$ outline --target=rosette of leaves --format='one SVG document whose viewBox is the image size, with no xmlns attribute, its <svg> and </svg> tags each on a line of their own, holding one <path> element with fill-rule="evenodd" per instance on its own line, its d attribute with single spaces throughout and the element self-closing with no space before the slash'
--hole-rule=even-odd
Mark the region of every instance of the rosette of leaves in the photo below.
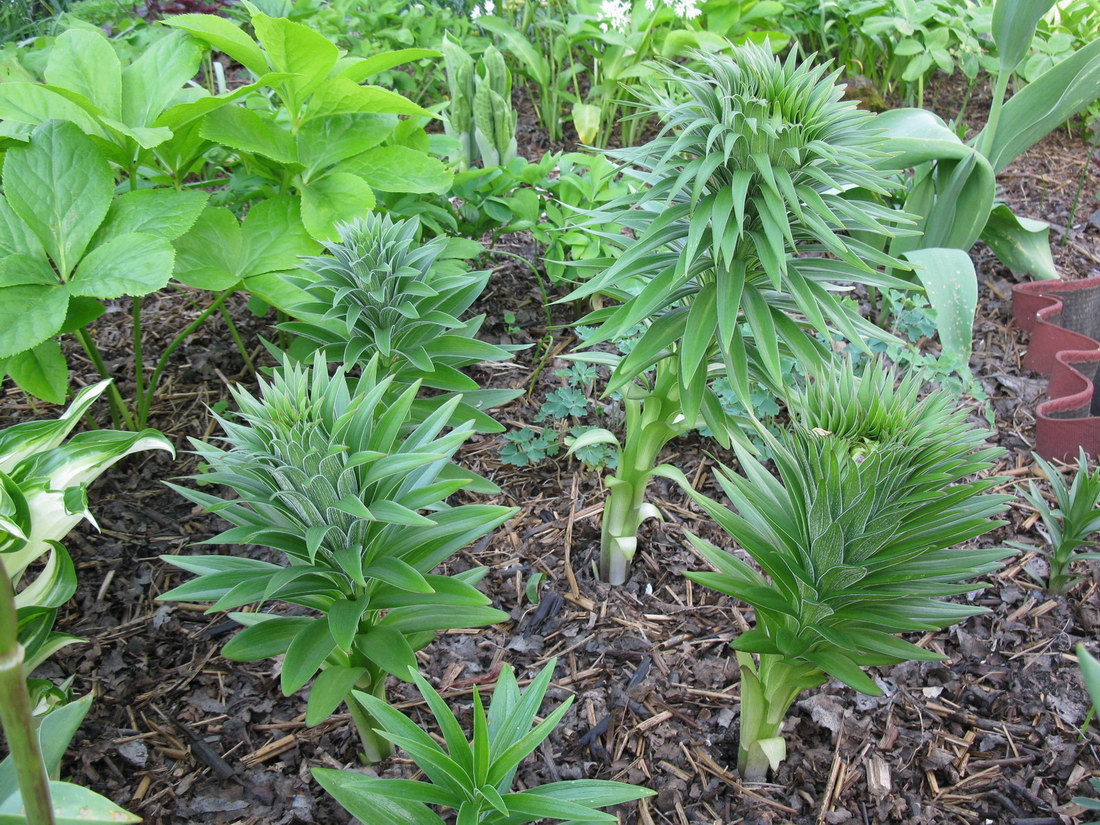
<svg viewBox="0 0 1100 825">
<path fill-rule="evenodd" d="M 573 356 L 613 367 L 607 393 L 621 391 L 640 406 L 627 425 L 625 444 L 639 452 L 620 461 L 605 512 L 601 567 L 606 578 L 621 582 L 634 551 L 646 484 L 658 452 L 670 438 L 704 424 L 726 441 L 721 404 L 708 385 L 722 368 L 745 408 L 752 410 L 750 377 L 783 396 L 783 357 L 793 357 L 810 369 L 830 358 L 824 343 L 839 334 L 863 348 L 863 340 L 885 335 L 834 295 L 844 282 L 909 289 L 911 285 L 881 272 L 884 267 L 905 268 L 867 239 L 886 239 L 903 232 L 904 216 L 868 198 L 886 194 L 898 184 L 871 165 L 888 150 L 871 125 L 871 115 L 844 100 L 834 72 L 790 59 L 781 62 L 764 47 L 746 43 L 730 55 L 696 54 L 696 68 L 668 65 L 663 71 L 663 84 L 644 91 L 641 111 L 658 117 L 662 133 L 645 145 L 608 152 L 639 188 L 590 213 L 593 228 L 614 223 L 630 230 L 629 236 L 600 234 L 605 243 L 619 246 L 617 256 L 586 261 L 579 273 L 597 273 L 562 300 L 577 300 L 603 294 L 618 302 L 593 312 L 577 323 L 599 327 L 586 346 L 620 339 L 639 323 L 647 328 L 628 356 L 620 359 L 597 353 Z"/>
<path fill-rule="evenodd" d="M 997 569 L 1011 550 L 956 548 L 1004 522 L 995 521 L 1010 497 L 989 493 L 1001 479 L 972 477 L 990 468 L 1001 451 L 981 448 L 983 433 L 970 425 L 945 392 L 937 391 L 918 402 L 911 385 L 904 385 L 882 406 L 861 388 L 892 386 L 895 376 L 874 366 L 870 378 L 827 377 L 801 421 L 776 438 L 767 433 L 779 478 L 742 449 L 737 452 L 744 476 L 722 467 L 715 478 L 732 505 L 727 507 L 693 490 L 687 478 L 670 467 L 661 472 L 677 478 L 686 491 L 758 566 L 689 533 L 692 545 L 717 572 L 687 572 L 688 578 L 745 602 L 754 607 L 756 627 L 733 640 L 741 670 L 739 769 L 746 778 L 760 780 L 787 755 L 781 729 L 788 708 L 803 691 L 819 686 L 830 676 L 866 694 L 882 693 L 863 667 L 944 658 L 902 639 L 896 634 L 936 631 L 986 609 L 940 600 L 980 588 L 972 579 Z M 855 395 L 828 402 L 829 395 L 848 387 Z"/>
<path fill-rule="evenodd" d="M 1077 468 L 1068 486 L 1062 472 L 1033 452 L 1036 466 L 1046 478 L 1054 498 L 1055 506 L 1051 506 L 1034 481 L 1029 481 L 1027 487 L 1020 486 L 1020 493 L 1036 510 L 1046 531 L 1051 547 L 1026 547 L 1046 557 L 1049 569 L 1047 580 L 1039 580 L 1051 594 L 1066 594 L 1084 577 L 1072 572 L 1073 563 L 1100 560 L 1100 553 L 1095 550 L 1078 552 L 1090 546 L 1090 537 L 1100 531 L 1100 469 L 1090 471 L 1087 453 L 1080 448 Z"/>
<path fill-rule="evenodd" d="M 216 15 L 186 14 L 171 17 L 165 23 L 180 28 L 241 64 L 274 92 L 266 105 L 220 107 L 202 119 L 201 136 L 236 152 L 243 162 L 233 175 L 260 180 L 267 191 L 294 197 L 299 207 L 300 219 L 310 235 L 319 240 L 335 240 L 337 223 L 350 220 L 375 207 L 379 193 L 443 193 L 450 187 L 453 176 L 440 160 L 427 153 L 428 138 L 418 119 L 434 117 L 431 112 L 390 90 L 363 82 L 393 67 L 441 53 L 425 48 L 382 53 L 366 58 L 348 56 L 323 35 L 300 23 L 261 13 L 253 8 L 250 20 L 255 39 L 234 23 Z"/>
<path fill-rule="evenodd" d="M 474 587 L 485 568 L 447 576 L 430 572 L 454 553 L 502 524 L 515 510 L 494 505 L 447 505 L 446 500 L 457 491 L 496 492 L 496 486 L 452 463 L 452 456 L 473 430 L 468 422 L 444 432 L 461 398 L 455 395 L 416 424 L 411 418 L 417 383 L 394 395 L 392 376 L 381 376 L 376 361 L 365 366 L 360 377 L 351 379 L 342 367 L 330 375 L 320 353 L 311 368 L 286 363 L 261 385 L 259 398 L 238 387 L 231 391 L 239 412 L 219 419 L 226 448 L 194 441 L 198 454 L 212 470 L 196 477 L 201 484 L 223 484 L 237 495 L 228 501 L 204 491 L 173 486 L 183 495 L 234 525 L 206 543 L 270 547 L 284 556 L 282 564 L 235 555 L 165 556 L 164 560 L 197 576 L 163 596 L 171 600 L 213 601 L 212 612 L 256 604 L 257 611 L 229 614 L 246 627 L 222 651 L 230 659 L 249 661 L 284 655 L 280 685 L 286 696 L 298 691 L 320 671 L 310 691 L 306 722 L 317 725 L 345 701 L 357 728 L 367 757 L 375 761 L 388 754 L 388 744 L 374 733 L 374 717 L 353 691 L 384 699 L 388 673 L 406 680 L 417 662 L 414 652 L 431 642 L 437 631 L 494 624 L 508 618 Z M 288 614 L 275 603 L 296 607 Z"/>
<path fill-rule="evenodd" d="M 482 250 L 478 243 L 439 236 L 421 243 L 419 223 L 416 219 L 395 221 L 384 215 L 371 213 L 338 228 L 340 241 L 324 243 L 329 255 L 304 258 L 302 274 L 286 276 L 289 281 L 305 291 L 311 300 L 289 309 L 299 319 L 282 324 L 281 328 L 319 346 L 328 361 L 352 365 L 377 357 L 380 373 L 394 376 L 396 387 L 419 381 L 422 386 L 464 395 L 457 414 L 474 420 L 481 431 L 494 432 L 503 429 L 481 410 L 511 401 L 523 391 L 481 389 L 479 384 L 460 370 L 471 365 L 505 360 L 520 347 L 493 345 L 476 338 L 485 316 L 459 320 L 483 291 L 490 275 L 488 271 L 470 272 L 461 258 Z M 420 399 L 413 405 L 416 412 L 435 408 L 445 397 Z"/>
<path fill-rule="evenodd" d="M 518 765 L 553 732 L 573 702 L 572 695 L 539 722 L 539 711 L 558 660 L 552 659 L 524 690 L 520 690 L 511 666 L 502 667 L 486 714 L 478 688 L 473 687 L 473 739 L 467 740 L 456 717 L 436 690 L 417 672 L 410 673 L 435 718 L 443 737 L 442 745 L 400 712 L 371 696 L 360 697 L 379 722 L 379 735 L 406 750 L 428 781 L 377 778 L 349 771 L 313 768 L 313 776 L 353 817 L 373 825 L 440 825 L 445 821 L 428 806 L 439 806 L 457 811 L 457 824 L 514 825 L 557 819 L 575 825 L 619 822 L 618 817 L 598 809 L 653 795 L 653 791 L 619 782 L 587 779 L 552 782 L 516 792 L 511 791 Z"/>
</svg>

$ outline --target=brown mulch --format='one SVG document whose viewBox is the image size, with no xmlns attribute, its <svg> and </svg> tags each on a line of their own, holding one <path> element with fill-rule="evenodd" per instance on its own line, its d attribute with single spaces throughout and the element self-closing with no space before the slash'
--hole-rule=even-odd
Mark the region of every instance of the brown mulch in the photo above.
<svg viewBox="0 0 1100 825">
<path fill-rule="evenodd" d="M 1087 704 L 1070 654 L 1076 642 L 1095 640 L 1100 619 L 1100 569 L 1066 597 L 1046 597 L 1024 572 L 1038 564 L 1032 555 L 1017 558 L 972 598 L 991 612 L 921 641 L 949 657 L 942 663 L 909 663 L 880 671 L 881 697 L 866 697 L 834 682 L 795 703 L 786 729 L 790 756 L 770 784 L 744 786 L 735 775 L 738 683 L 728 640 L 750 625 L 752 612 L 687 581 L 681 571 L 702 567 L 684 543 L 682 529 L 710 530 L 680 492 L 658 479 L 650 491 L 667 520 L 647 527 L 631 582 L 616 589 L 594 577 L 602 493 L 598 476 L 562 457 L 523 469 L 499 464 L 500 436 L 483 436 L 467 444 L 462 459 L 503 487 L 499 502 L 519 507 L 519 515 L 487 541 L 459 555 L 453 566 L 488 565 L 485 589 L 513 622 L 486 630 L 445 634 L 420 656 L 425 672 L 466 720 L 472 687 L 489 684 L 504 661 L 528 678 L 552 656 L 559 660 L 552 702 L 574 693 L 577 701 L 558 731 L 525 762 L 516 779 L 521 785 L 588 776 L 647 784 L 659 795 L 622 811 L 621 821 L 633 825 L 689 825 L 693 823 L 862 823 L 1039 825 L 1078 822 L 1069 803 L 1100 771 L 1096 726 L 1081 735 Z M 82 526 L 66 540 L 79 568 L 80 591 L 63 613 L 59 628 L 89 640 L 57 654 L 39 673 L 59 680 L 75 674 L 74 691 L 98 696 L 64 766 L 65 775 L 108 795 L 155 825 L 319 825 L 350 820 L 308 777 L 311 766 L 355 767 L 355 740 L 343 715 L 307 729 L 303 696 L 279 694 L 279 662 L 233 663 L 218 654 L 235 625 L 197 605 L 157 603 L 157 596 L 183 579 L 158 558 L 162 554 L 206 552 L 192 544 L 218 531 L 217 520 L 194 508 L 160 483 L 193 471 L 194 460 L 184 452 L 174 461 L 162 455 L 136 457 L 103 476 L 92 493 L 101 533 Z M 1031 477 L 1032 412 L 1043 382 L 1020 368 L 1022 341 L 1010 318 L 1011 275 L 981 246 L 975 252 L 982 292 L 973 366 L 991 400 L 997 423 L 994 439 L 1008 451 L 1000 469 L 1017 482 Z M 1031 151 L 1003 175 L 1004 197 L 1021 213 L 1055 223 L 1056 259 L 1066 277 L 1081 278 L 1098 268 L 1100 228 L 1089 224 L 1100 179 L 1092 169 L 1072 228 L 1065 228 L 1086 149 L 1079 136 L 1059 131 Z M 177 354 L 151 421 L 186 451 L 186 438 L 217 435 L 207 407 L 226 399 L 225 381 L 250 379 L 221 319 L 213 319 Z M 501 262 L 481 303 L 488 337 L 507 338 L 503 312 L 513 312 L 524 331 L 514 342 L 535 344 L 546 336 L 539 295 L 526 266 Z M 178 296 L 167 294 L 148 300 L 147 343 L 154 353 L 194 312 Z M 706 490 L 714 446 L 697 436 L 675 441 L 664 454 Z M 119 376 L 130 372 L 128 313 L 119 310 L 97 324 L 97 335 Z M 536 346 L 476 377 L 495 386 L 526 387 L 545 350 Z M 532 393 L 497 413 L 510 427 L 532 422 L 543 395 L 561 383 L 551 356 Z M 982 541 L 1041 541 L 1031 509 L 1019 501 L 1010 509 L 1010 524 Z M 47 414 L 10 389 L 0 400 L 0 424 Z M 269 321 L 252 318 L 240 300 L 232 308 L 249 348 L 257 354 Z M 420 723 L 429 720 L 414 692 L 395 684 L 391 696 Z M 525 600 L 524 584 L 534 572 L 546 573 L 537 606 Z M 502 239 L 503 247 L 533 257 L 529 238 Z M 73 352 L 74 374 L 92 381 L 93 369 Z M 553 354 L 568 346 L 569 331 L 555 330 Z M 409 774 L 409 762 L 396 758 L 381 770 Z M 558 306 L 553 321 L 568 321 L 568 307 Z M 537 135 L 528 109 L 523 133 Z"/>
</svg>

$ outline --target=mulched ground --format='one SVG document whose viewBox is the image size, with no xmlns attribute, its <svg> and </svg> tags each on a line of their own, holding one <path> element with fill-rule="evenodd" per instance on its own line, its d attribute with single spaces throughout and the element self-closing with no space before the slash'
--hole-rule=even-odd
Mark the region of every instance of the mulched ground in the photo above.
<svg viewBox="0 0 1100 825">
<path fill-rule="evenodd" d="M 636 825 L 707 823 L 1007 823 L 1040 825 L 1075 822 L 1070 796 L 1087 792 L 1087 777 L 1098 774 L 1100 733 L 1079 731 L 1087 706 L 1070 654 L 1076 642 L 1096 639 L 1100 614 L 1098 568 L 1068 597 L 1047 598 L 1022 569 L 1037 562 L 1031 556 L 1015 559 L 975 599 L 992 611 L 924 641 L 950 657 L 946 662 L 900 665 L 878 674 L 886 695 L 868 698 L 834 683 L 796 703 L 786 730 L 791 755 L 771 784 L 744 786 L 735 775 L 738 685 L 728 640 L 749 626 L 752 613 L 687 581 L 680 573 L 702 566 L 684 547 L 682 528 L 709 529 L 679 491 L 657 481 L 650 492 L 668 520 L 646 528 L 632 581 L 615 590 L 595 580 L 602 492 L 597 476 L 562 458 L 523 469 L 499 464 L 500 436 L 474 439 L 462 458 L 504 488 L 499 502 L 520 507 L 520 515 L 487 541 L 459 555 L 454 566 L 488 565 L 486 589 L 513 620 L 502 627 L 444 635 L 421 656 L 426 674 L 465 716 L 472 686 L 490 684 L 503 661 L 527 678 L 551 656 L 560 660 L 551 700 L 578 696 L 560 729 L 524 764 L 517 781 L 528 784 L 577 777 L 615 778 L 651 786 L 659 795 L 622 812 L 622 822 Z M 64 765 L 67 776 L 108 795 L 155 825 L 317 825 L 350 821 L 308 778 L 311 766 L 353 767 L 356 744 L 343 715 L 306 729 L 303 696 L 281 697 L 277 662 L 233 663 L 218 656 L 234 625 L 196 605 L 158 603 L 157 596 L 181 580 L 157 556 L 203 551 L 189 546 L 219 530 L 217 523 L 160 484 L 191 471 L 195 462 L 184 453 L 138 457 L 107 473 L 94 488 L 93 505 L 103 531 L 79 528 L 66 541 L 78 564 L 81 589 L 60 620 L 60 628 L 89 640 L 56 656 L 39 673 L 60 679 L 75 673 L 74 690 L 98 695 Z M 1011 275 L 980 245 L 974 252 L 982 290 L 973 366 L 994 406 L 997 442 L 1009 452 L 1000 469 L 1016 481 L 1031 477 L 1032 412 L 1044 382 L 1019 367 L 1024 341 L 1010 320 Z M 1088 150 L 1079 136 L 1058 131 L 1003 174 L 1004 198 L 1021 213 L 1053 222 L 1056 259 L 1066 278 L 1085 277 L 1100 264 L 1100 227 L 1089 223 L 1100 187 L 1100 169 L 1090 169 L 1074 221 L 1068 217 Z M 220 318 L 199 330 L 175 359 L 151 421 L 186 451 L 188 439 L 216 433 L 206 407 L 226 398 L 225 380 L 250 380 Z M 537 291 L 525 266 L 502 263 L 481 302 L 489 336 L 507 337 L 502 313 L 515 312 L 527 343 L 546 334 Z M 177 295 L 149 299 L 147 344 L 154 353 L 193 312 Z M 696 437 L 674 442 L 664 454 L 707 490 L 714 446 Z M 130 372 L 128 314 L 120 310 L 99 323 L 96 334 L 120 375 Z M 544 393 L 561 384 L 551 357 L 530 396 L 498 412 L 511 427 L 531 422 Z M 542 350 L 535 349 L 478 377 L 497 386 L 526 387 Z M 982 542 L 1040 541 L 1033 512 L 1017 503 L 1007 526 Z M 10 389 L 0 400 L 0 424 L 49 413 Z M 253 353 L 267 323 L 249 315 L 242 299 L 232 310 Z M 428 719 L 414 693 L 396 685 L 391 694 L 419 722 Z M 527 112 L 521 132 L 536 155 L 548 146 Z M 538 606 L 526 602 L 523 585 L 533 572 L 546 573 Z M 511 236 L 497 245 L 532 258 L 530 240 Z M 949 83 L 933 103 L 949 115 L 958 108 Z M 382 768 L 389 775 L 409 775 L 409 763 L 398 758 Z M 94 370 L 72 353 L 78 378 L 93 381 Z M 570 333 L 554 331 L 554 355 L 570 346 Z M 557 308 L 555 322 L 568 320 L 567 308 Z"/>
</svg>

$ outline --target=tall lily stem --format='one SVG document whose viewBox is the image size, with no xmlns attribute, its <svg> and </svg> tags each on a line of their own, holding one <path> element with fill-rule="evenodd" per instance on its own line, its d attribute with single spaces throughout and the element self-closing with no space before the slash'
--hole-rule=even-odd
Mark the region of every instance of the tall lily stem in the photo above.
<svg viewBox="0 0 1100 825">
<path fill-rule="evenodd" d="M 49 787 L 49 781 L 32 715 L 31 703 L 25 680 L 23 648 L 18 641 L 18 621 L 12 586 L 7 576 L 0 570 L 0 720 L 15 767 L 15 771 L 27 820 L 38 825 L 54 825 L 55 821 Z"/>
<path fill-rule="evenodd" d="M 679 411 L 677 358 L 666 358 L 657 363 L 657 373 L 652 389 L 644 390 L 634 384 L 624 387 L 623 393 L 626 416 L 625 436 L 616 473 L 604 480 L 609 491 L 604 507 L 601 529 L 600 577 L 615 586 L 626 582 L 637 547 L 637 535 L 642 523 L 649 517 L 660 517 L 657 509 L 645 500 L 646 490 L 660 452 L 668 442 L 689 429 Z"/>
<path fill-rule="evenodd" d="M 373 764 L 387 759 L 392 753 L 393 748 L 391 743 L 375 731 L 382 727 L 353 694 L 349 694 L 346 701 L 352 720 L 358 733 L 363 750 L 362 760 L 367 764 Z M 356 687 L 362 692 L 384 700 L 385 696 L 385 672 L 373 677 L 366 674 Z"/>
<path fill-rule="evenodd" d="M 769 768 L 774 769 L 786 757 L 786 746 L 781 731 L 784 720 L 791 705 L 803 691 L 824 684 L 825 676 L 818 668 L 806 662 L 791 661 L 777 654 L 760 654 L 758 664 L 750 654 L 738 650 L 737 655 L 741 673 L 740 734 L 738 749 L 738 770 L 745 781 L 765 781 Z"/>
</svg>

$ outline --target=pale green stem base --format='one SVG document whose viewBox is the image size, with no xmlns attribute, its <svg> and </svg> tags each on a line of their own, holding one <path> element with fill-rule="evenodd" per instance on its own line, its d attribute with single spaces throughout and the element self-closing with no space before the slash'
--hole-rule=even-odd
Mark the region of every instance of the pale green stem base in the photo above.
<svg viewBox="0 0 1100 825">
<path fill-rule="evenodd" d="M 626 581 L 638 543 L 637 534 L 644 519 L 660 515 L 645 499 L 646 489 L 660 452 L 669 441 L 690 429 L 679 414 L 677 359 L 667 358 L 658 363 L 654 387 L 650 392 L 630 397 L 629 392 L 638 388 L 634 387 L 623 390 L 626 419 L 624 439 L 617 472 L 605 480 L 608 490 L 601 526 L 600 577 L 611 584 L 620 585 Z"/>
<path fill-rule="evenodd" d="M 758 665 L 750 654 L 737 652 L 741 675 L 740 738 L 738 749 L 738 769 L 744 781 L 766 781 L 769 768 L 775 769 L 786 756 L 786 747 L 781 735 L 782 726 L 791 705 L 804 690 L 824 684 L 825 676 L 820 670 L 806 662 L 791 662 L 778 655 L 760 654 Z"/>
<path fill-rule="evenodd" d="M 23 650 L 18 641 L 18 619 L 10 580 L 0 573 L 0 720 L 15 767 L 16 776 L 27 821 L 36 825 L 54 825 L 55 821 L 49 787 L 49 780 L 40 747 L 25 679 Z"/>
<path fill-rule="evenodd" d="M 383 761 L 392 755 L 393 745 L 375 732 L 381 726 L 359 701 L 350 693 L 346 699 L 346 703 L 359 736 L 363 751 L 361 758 L 365 764 L 372 764 Z M 357 689 L 385 700 L 384 673 L 374 685 L 357 685 Z"/>
</svg>

